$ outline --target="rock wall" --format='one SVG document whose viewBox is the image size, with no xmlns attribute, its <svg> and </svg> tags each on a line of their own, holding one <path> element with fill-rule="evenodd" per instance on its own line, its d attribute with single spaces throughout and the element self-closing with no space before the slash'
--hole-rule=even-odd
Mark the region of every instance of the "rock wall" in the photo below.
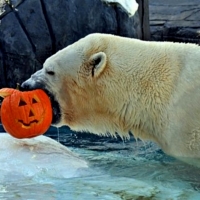
<svg viewBox="0 0 200 200">
<path fill-rule="evenodd" d="M 109 33 L 128 37 L 141 38 L 141 26 L 138 12 L 136 12 L 134 16 L 131 17 L 117 4 L 108 5 L 100 0 L 75 0 L 71 1 L 65 0 L 14 0 L 12 1 L 7 1 L 5 9 L 0 16 L 0 78 L 0 87 L 15 87 L 16 83 L 20 83 L 27 79 L 32 73 L 41 68 L 45 59 L 58 51 L 90 33 L 96 32 L 105 33 Z"/>
</svg>

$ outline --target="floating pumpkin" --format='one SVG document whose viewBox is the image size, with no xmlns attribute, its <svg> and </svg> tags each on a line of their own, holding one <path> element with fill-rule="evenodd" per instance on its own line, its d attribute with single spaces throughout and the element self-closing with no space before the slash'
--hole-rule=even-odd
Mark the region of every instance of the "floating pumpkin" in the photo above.
<svg viewBox="0 0 200 200">
<path fill-rule="evenodd" d="M 24 91 L 22 92 L 16 89 L 6 88 L 2 88 L 4 89 L 0 89 L 0 96 L 4 98 L 1 107 L 1 119 L 4 129 L 13 136 L 17 138 L 29 138 L 37 136 L 42 134 L 46 132 L 50 125 L 52 121 L 52 112 L 51 103 L 49 98 L 44 91 L 39 89 L 31 91 Z"/>
</svg>

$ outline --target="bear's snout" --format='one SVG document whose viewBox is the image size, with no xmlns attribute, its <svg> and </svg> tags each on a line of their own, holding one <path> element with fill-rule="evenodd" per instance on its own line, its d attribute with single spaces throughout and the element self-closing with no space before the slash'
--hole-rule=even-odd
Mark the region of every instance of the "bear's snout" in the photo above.
<svg viewBox="0 0 200 200">
<path fill-rule="evenodd" d="M 26 81 L 21 84 L 20 89 L 25 90 L 23 91 L 30 90 L 31 90 L 31 85 L 27 79 Z"/>
<path fill-rule="evenodd" d="M 21 89 L 24 90 L 30 90 L 39 89 L 43 89 L 45 88 L 44 83 L 45 81 L 43 79 L 44 77 L 42 75 L 42 70 L 38 70 L 40 71 L 35 72 L 32 76 L 21 84 Z"/>
<path fill-rule="evenodd" d="M 37 89 L 44 89 L 44 85 L 42 83 L 33 81 L 31 78 L 27 80 L 21 84 L 20 89 L 23 91 L 27 91 Z"/>
</svg>

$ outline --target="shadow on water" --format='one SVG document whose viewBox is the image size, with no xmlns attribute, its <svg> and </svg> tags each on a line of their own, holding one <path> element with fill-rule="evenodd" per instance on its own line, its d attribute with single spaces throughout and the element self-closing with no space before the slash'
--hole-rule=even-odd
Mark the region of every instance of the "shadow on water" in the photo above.
<svg viewBox="0 0 200 200">
<path fill-rule="evenodd" d="M 190 200 L 200 199 L 200 169 L 188 165 L 166 155 L 161 151 L 159 147 L 152 143 L 145 143 L 141 141 L 135 141 L 132 137 L 130 141 L 123 141 L 120 139 L 100 137 L 88 134 L 78 133 L 74 133 L 66 128 L 59 129 L 59 141 L 63 144 L 70 148 L 70 150 L 78 154 L 89 163 L 89 168 L 80 170 L 79 176 L 66 179 L 59 177 L 49 177 L 44 173 L 34 177 L 29 177 L 13 178 L 13 181 L 0 183 L 0 199 L 40 199 L 44 198 L 49 200 L 53 199 L 67 199 L 71 200 L 76 199 L 80 200 L 89 199 L 94 200 L 98 199 L 105 200 L 129 200 L 140 199 L 144 200 L 151 199 L 159 199 L 166 200 L 171 199 Z M 46 135 L 58 141 L 57 129 L 51 128 Z"/>
</svg>

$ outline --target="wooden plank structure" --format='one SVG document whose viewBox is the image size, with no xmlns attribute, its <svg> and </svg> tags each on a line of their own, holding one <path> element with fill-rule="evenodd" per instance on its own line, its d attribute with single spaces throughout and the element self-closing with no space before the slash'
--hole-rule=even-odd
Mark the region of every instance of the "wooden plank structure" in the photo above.
<svg viewBox="0 0 200 200">
<path fill-rule="evenodd" d="M 136 0 L 136 2 L 137 2 L 139 6 L 138 10 L 139 12 L 140 22 L 141 28 L 141 32 L 142 36 L 141 39 L 146 40 L 150 40 L 150 34 L 149 17 L 149 0 Z"/>
<path fill-rule="evenodd" d="M 198 0 L 149 0 L 149 14 L 150 22 L 151 36 L 152 40 L 161 40 L 185 42 L 191 42 L 200 44 L 200 1 Z"/>
</svg>

